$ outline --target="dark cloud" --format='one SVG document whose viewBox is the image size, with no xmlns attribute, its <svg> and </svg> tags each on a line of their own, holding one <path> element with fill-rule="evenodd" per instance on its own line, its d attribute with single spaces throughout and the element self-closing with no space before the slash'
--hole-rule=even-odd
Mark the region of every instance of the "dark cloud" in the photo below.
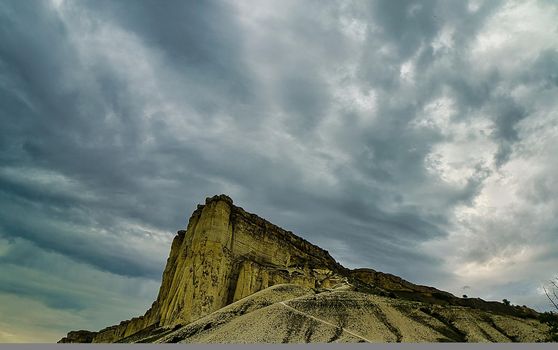
<svg viewBox="0 0 558 350">
<path fill-rule="evenodd" d="M 83 185 L 72 188 L 73 191 L 87 190 L 96 194 L 94 199 L 80 199 L 75 192 L 70 197 L 59 188 L 22 182 L 20 178 L 3 178 L 2 190 L 5 194 L 6 214 L 2 224 L 6 235 L 20 236 L 34 241 L 44 248 L 52 249 L 117 273 L 159 278 L 161 267 L 142 263 L 134 256 L 122 256 L 120 249 L 128 244 L 115 227 L 118 216 L 136 220 L 169 230 L 169 235 L 185 224 L 187 210 L 195 206 L 194 200 L 188 198 L 188 190 L 163 192 L 162 187 L 182 187 L 180 183 L 163 183 L 153 188 L 146 178 L 155 181 L 162 176 L 157 170 L 174 163 L 173 169 L 167 170 L 172 174 L 181 173 L 181 178 L 172 178 L 192 184 L 209 182 L 196 174 L 189 175 L 186 170 L 188 153 L 195 158 L 197 151 L 188 145 L 176 144 L 173 154 L 167 156 L 168 146 L 163 142 L 149 149 L 142 149 L 146 129 L 165 138 L 164 130 L 154 130 L 142 120 L 141 104 L 135 102 L 113 67 L 103 67 L 90 74 L 79 59 L 77 50 L 71 46 L 67 30 L 53 9 L 46 5 L 13 4 L 13 10 L 19 15 L 3 22 L 2 41 L 2 61 L 9 78 L 3 87 L 5 103 L 2 134 L 6 146 L 1 150 L 2 164 L 20 167 L 22 172 L 49 169 Z M 57 226 L 55 220 L 80 225 L 74 230 L 78 231 L 88 227 L 109 230 L 115 238 L 96 244 L 91 244 L 99 238 L 88 234 L 82 235 Z M 53 219 L 44 228 L 34 215 Z M 27 23 L 35 23 L 36 33 L 26 30 Z M 180 156 L 180 162 L 160 163 Z M 160 205 L 162 201 L 167 201 L 172 210 Z M 112 114 L 116 120 L 110 123 L 106 120 Z M 162 256 L 154 259 L 159 263 L 165 260 Z M 99 86 L 91 85 L 87 79 L 93 80 Z"/>
<path fill-rule="evenodd" d="M 329 96 L 329 92 L 323 83 L 323 81 L 319 76 L 315 76 L 307 73 L 301 77 L 297 71 L 287 73 L 288 75 L 279 83 L 280 97 L 285 107 L 284 111 L 290 116 L 288 126 L 290 132 L 297 134 L 306 132 L 315 128 L 318 121 L 327 113 Z"/>
<path fill-rule="evenodd" d="M 251 104 L 257 100 L 255 89 L 256 85 L 252 80 L 249 68 L 243 58 L 243 35 L 235 17 L 230 15 L 235 11 L 231 4 L 217 1 L 173 1 L 162 3 L 155 1 L 144 1 L 131 7 L 123 3 L 108 1 L 89 1 L 84 4 L 80 4 L 73 10 L 77 13 L 84 13 L 83 7 L 87 8 L 86 15 L 101 19 L 96 24 L 100 26 L 107 22 L 118 26 L 134 35 L 146 46 L 162 54 L 162 64 L 171 67 L 174 74 L 179 74 L 178 78 L 172 76 L 164 77 L 169 80 L 162 83 L 168 94 L 185 102 L 204 118 L 210 119 L 223 110 L 228 111 L 234 104 Z M 241 123 L 244 118 L 237 118 Z"/>
<path fill-rule="evenodd" d="M 540 53 L 530 69 L 521 73 L 523 76 L 523 83 L 532 83 L 543 86 L 540 87 L 547 89 L 551 89 L 558 85 L 558 75 L 555 70 L 555 67 L 558 66 L 558 51 L 555 49 L 547 49 L 540 52 Z"/>
<path fill-rule="evenodd" d="M 500 98 L 496 104 L 494 137 L 500 141 L 499 149 L 495 156 L 495 161 L 497 165 L 501 165 L 508 161 L 512 150 L 512 145 L 519 140 L 519 138 L 516 127 L 517 123 L 528 116 L 524 108 L 510 98 Z"/>
<path fill-rule="evenodd" d="M 430 42 L 440 29 L 444 19 L 438 17 L 444 15 L 437 13 L 436 1 L 405 1 L 397 3 L 387 0 L 370 3 L 372 23 L 378 25 L 381 29 L 381 33 L 379 38 L 374 36 L 375 40 L 380 40 L 394 45 L 397 50 L 396 55 L 402 60 L 408 59 L 412 55 L 419 49 L 422 44 L 429 44 Z"/>
</svg>

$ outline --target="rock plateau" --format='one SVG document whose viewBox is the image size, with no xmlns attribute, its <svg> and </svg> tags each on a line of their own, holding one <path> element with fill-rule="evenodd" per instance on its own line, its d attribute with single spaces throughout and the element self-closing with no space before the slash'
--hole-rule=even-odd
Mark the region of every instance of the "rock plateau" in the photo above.
<svg viewBox="0 0 558 350">
<path fill-rule="evenodd" d="M 95 332 L 73 331 L 59 341 L 63 343 L 160 342 L 228 343 L 335 342 L 434 342 L 447 341 L 470 342 L 526 342 L 545 341 L 547 326 L 537 321 L 537 312 L 525 307 L 511 306 L 475 298 L 463 299 L 435 288 L 413 284 L 396 276 L 369 269 L 347 269 L 335 261 L 328 252 L 285 230 L 234 205 L 229 197 L 220 195 L 209 198 L 193 212 L 186 230 L 179 230 L 173 241 L 157 298 L 144 315 Z"/>
</svg>

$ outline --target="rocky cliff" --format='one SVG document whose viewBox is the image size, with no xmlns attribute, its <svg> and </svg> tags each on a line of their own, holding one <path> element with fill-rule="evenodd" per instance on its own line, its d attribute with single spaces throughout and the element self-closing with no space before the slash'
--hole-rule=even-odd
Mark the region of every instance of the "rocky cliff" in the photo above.
<svg viewBox="0 0 558 350">
<path fill-rule="evenodd" d="M 275 284 L 290 283 L 308 287 L 328 287 L 340 282 L 348 270 L 336 262 L 328 252 L 287 231 L 282 229 L 259 217 L 233 205 L 233 201 L 228 196 L 221 195 L 206 199 L 205 205 L 199 205 L 190 218 L 187 229 L 179 231 L 173 241 L 157 299 L 144 315 L 101 330 L 93 337 L 92 342 L 113 342 L 150 327 L 172 327 L 182 324 L 186 324 L 238 300 Z M 64 341 L 75 339 L 69 336 Z"/>
<path fill-rule="evenodd" d="M 222 195 L 206 199 L 205 205 L 199 205 L 190 218 L 187 229 L 179 231 L 173 241 L 157 298 L 150 308 L 144 315 L 95 332 L 81 331 L 71 332 L 59 342 L 82 342 L 155 341 L 214 314 L 228 305 L 232 305 L 259 291 L 266 290 L 275 285 L 294 285 L 308 292 L 318 293 L 348 288 L 354 291 L 387 299 L 399 298 L 432 304 L 466 306 L 462 299 L 431 287 L 419 286 L 395 276 L 368 269 L 349 270 L 337 263 L 328 252 L 287 231 L 280 228 L 257 216 L 235 206 L 229 197 Z M 495 306 L 479 299 L 477 303 L 478 308 L 516 317 L 530 317 L 536 314 L 533 310 L 512 308 L 499 303 Z"/>
</svg>

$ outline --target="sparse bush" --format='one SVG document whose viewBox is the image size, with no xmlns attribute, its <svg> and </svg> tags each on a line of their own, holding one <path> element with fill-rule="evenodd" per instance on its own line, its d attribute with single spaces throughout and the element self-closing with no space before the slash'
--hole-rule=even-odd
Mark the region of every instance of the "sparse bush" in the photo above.
<svg viewBox="0 0 558 350">
<path fill-rule="evenodd" d="M 462 298 L 467 299 L 468 297 L 468 296 L 464 294 L 462 297 Z"/>
<path fill-rule="evenodd" d="M 554 342 L 558 342 L 558 314 L 551 312 L 546 312 L 539 315 L 539 321 L 546 324 L 550 327 L 548 335 L 548 341 Z"/>
<path fill-rule="evenodd" d="M 505 299 L 504 299 L 501 301 L 505 304 L 503 305 L 510 306 L 510 304 L 511 304 L 509 300 Z"/>
<path fill-rule="evenodd" d="M 431 294 L 434 298 L 449 302 L 450 300 L 451 302 L 451 297 L 445 293 L 435 292 Z"/>
</svg>

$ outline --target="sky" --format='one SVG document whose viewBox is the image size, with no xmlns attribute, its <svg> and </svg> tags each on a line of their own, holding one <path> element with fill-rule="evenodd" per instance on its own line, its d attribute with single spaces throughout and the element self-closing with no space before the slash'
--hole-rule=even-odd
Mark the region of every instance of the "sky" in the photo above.
<svg viewBox="0 0 558 350">
<path fill-rule="evenodd" d="M 549 311 L 550 307 L 541 287 L 558 273 L 558 21 L 557 1 L 389 1 L 246 0 L 240 1 L 17 1 L 1 0 L 0 13 L 0 342 L 55 342 L 72 329 L 96 330 L 144 313 L 156 296 L 174 232 L 185 227 L 192 210 L 208 196 L 226 193 L 236 204 L 326 249 L 347 268 L 368 267 L 451 292 L 491 300 L 509 299 L 512 303 Z"/>
</svg>

